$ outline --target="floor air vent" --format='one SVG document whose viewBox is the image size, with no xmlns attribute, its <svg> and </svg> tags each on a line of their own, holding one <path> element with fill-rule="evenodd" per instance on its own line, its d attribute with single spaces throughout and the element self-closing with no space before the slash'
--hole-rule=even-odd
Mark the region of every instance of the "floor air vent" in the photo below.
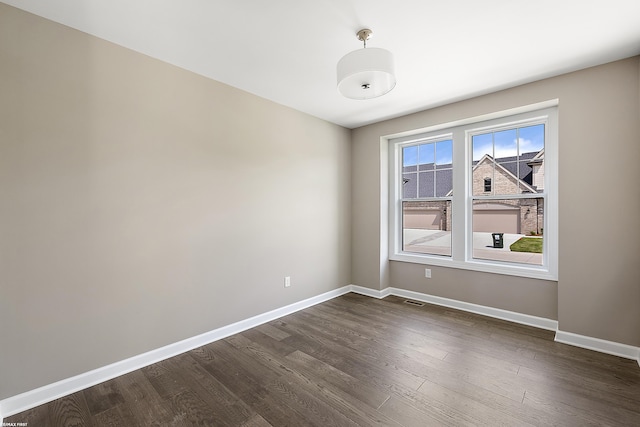
<svg viewBox="0 0 640 427">
<path fill-rule="evenodd" d="M 421 307 L 425 305 L 425 304 L 420 302 L 409 300 L 405 300 L 404 303 L 407 304 L 416 306 L 420 306 Z"/>
</svg>

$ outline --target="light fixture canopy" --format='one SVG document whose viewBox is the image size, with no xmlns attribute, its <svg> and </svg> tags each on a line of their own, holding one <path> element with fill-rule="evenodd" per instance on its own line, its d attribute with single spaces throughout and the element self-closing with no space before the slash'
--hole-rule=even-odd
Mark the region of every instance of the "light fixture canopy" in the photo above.
<svg viewBox="0 0 640 427">
<path fill-rule="evenodd" d="M 392 52 L 379 48 L 366 48 L 366 42 L 373 31 L 367 29 L 362 29 L 357 34 L 358 39 L 364 42 L 364 48 L 348 53 L 337 63 L 337 86 L 340 93 L 348 98 L 361 100 L 375 98 L 383 95 L 394 89 L 396 82 Z"/>
</svg>

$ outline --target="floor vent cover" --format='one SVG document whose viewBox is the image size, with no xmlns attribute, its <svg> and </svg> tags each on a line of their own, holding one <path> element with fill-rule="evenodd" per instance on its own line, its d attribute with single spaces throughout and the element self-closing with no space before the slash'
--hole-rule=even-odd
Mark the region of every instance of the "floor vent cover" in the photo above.
<svg viewBox="0 0 640 427">
<path fill-rule="evenodd" d="M 425 305 L 425 304 L 420 302 L 408 300 L 405 300 L 404 303 L 416 306 L 420 306 L 421 307 Z"/>
</svg>

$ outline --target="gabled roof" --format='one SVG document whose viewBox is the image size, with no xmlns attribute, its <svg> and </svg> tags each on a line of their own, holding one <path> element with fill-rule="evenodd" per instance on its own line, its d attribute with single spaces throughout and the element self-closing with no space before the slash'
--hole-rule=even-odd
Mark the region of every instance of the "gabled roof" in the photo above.
<svg viewBox="0 0 640 427">
<path fill-rule="evenodd" d="M 525 178 L 532 179 L 532 168 L 527 164 L 531 158 L 533 158 L 536 153 L 523 153 L 528 155 L 533 154 L 532 156 L 527 156 L 521 155 L 519 160 L 514 155 L 513 157 L 501 158 L 494 160 L 492 156 L 486 154 L 478 161 L 474 163 L 473 170 L 476 170 L 478 166 L 484 163 L 493 163 L 497 169 L 501 171 L 508 176 L 519 182 L 522 187 L 532 193 L 537 193 L 537 189 L 521 177 L 525 174 Z M 524 170 L 523 165 L 528 168 Z M 525 161 L 524 157 L 528 158 Z M 517 176 L 519 173 L 520 177 Z"/>
<path fill-rule="evenodd" d="M 434 170 L 436 180 L 435 197 L 450 196 L 452 191 L 452 179 L 453 173 L 451 164 L 441 165 L 436 165 L 433 163 L 415 165 L 403 167 L 403 178 L 409 179 L 403 187 L 406 194 L 417 194 L 418 197 L 425 197 L 426 194 L 432 194 L 434 184 L 433 180 Z M 524 153 L 519 156 L 511 156 L 498 158 L 494 160 L 492 156 L 488 155 L 484 155 L 480 160 L 472 162 L 474 171 L 481 162 L 492 162 L 505 174 L 519 181 L 524 189 L 533 193 L 538 193 L 537 189 L 533 185 L 533 170 L 532 165 L 540 162 L 544 160 L 544 149 L 539 151 Z M 416 176 L 416 173 L 420 174 L 419 184 L 421 188 L 417 188 L 418 183 L 408 177 Z"/>
</svg>

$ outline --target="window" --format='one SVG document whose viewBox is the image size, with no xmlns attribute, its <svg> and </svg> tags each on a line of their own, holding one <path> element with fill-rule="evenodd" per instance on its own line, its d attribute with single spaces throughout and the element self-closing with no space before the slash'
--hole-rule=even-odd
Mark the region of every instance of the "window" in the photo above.
<svg viewBox="0 0 640 427">
<path fill-rule="evenodd" d="M 484 192 L 490 192 L 492 191 L 491 184 L 491 178 L 484 178 Z"/>
<path fill-rule="evenodd" d="M 445 135 L 423 140 L 415 144 L 402 145 L 402 180 L 403 184 L 401 208 L 402 212 L 402 251 L 421 253 L 451 256 L 451 238 L 450 234 L 452 183 L 452 141 L 450 135 Z"/>
<path fill-rule="evenodd" d="M 538 278 L 557 279 L 557 116 L 556 101 L 443 125 L 395 138 L 389 138 L 390 158 L 390 259 Z"/>
</svg>

